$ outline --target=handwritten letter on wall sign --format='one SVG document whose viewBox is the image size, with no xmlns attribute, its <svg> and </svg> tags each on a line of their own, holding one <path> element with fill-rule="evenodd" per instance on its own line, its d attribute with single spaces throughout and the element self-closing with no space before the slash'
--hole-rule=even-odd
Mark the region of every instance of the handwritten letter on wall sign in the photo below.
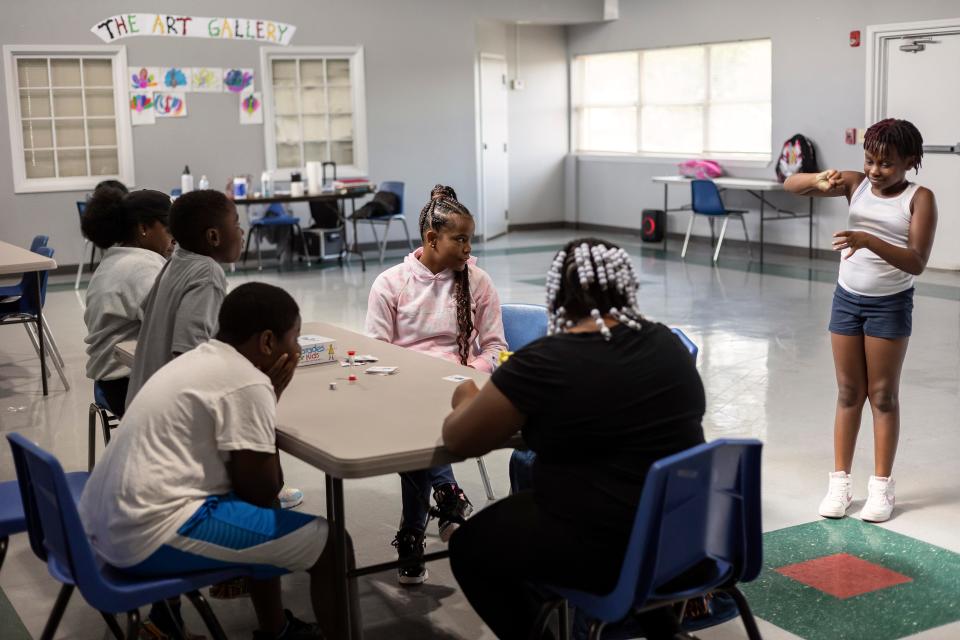
<svg viewBox="0 0 960 640">
<path fill-rule="evenodd" d="M 97 23 L 90 30 L 107 43 L 133 36 L 154 36 L 207 38 L 227 40 L 246 40 L 284 45 L 288 45 L 296 30 L 295 26 L 277 21 L 241 18 L 215 17 L 199 17 L 163 14 L 136 13 L 115 15 Z"/>
</svg>

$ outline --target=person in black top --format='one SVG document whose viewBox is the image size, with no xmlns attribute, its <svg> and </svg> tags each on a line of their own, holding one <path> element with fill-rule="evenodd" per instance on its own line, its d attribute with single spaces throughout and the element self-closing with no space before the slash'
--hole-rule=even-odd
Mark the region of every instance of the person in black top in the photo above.
<svg viewBox="0 0 960 640">
<path fill-rule="evenodd" d="M 543 602 L 535 585 L 548 584 L 601 594 L 610 592 L 617 581 L 647 472 L 653 461 L 703 443 L 704 388 L 690 356 L 677 337 L 666 326 L 642 318 L 637 307 L 638 278 L 627 253 L 609 242 L 589 238 L 572 241 L 557 253 L 547 277 L 548 335 L 515 352 L 480 390 L 469 380 L 454 390 L 453 410 L 443 424 L 443 440 L 449 451 L 464 457 L 480 456 L 499 446 L 519 429 L 535 456 L 532 490 L 516 493 L 484 509 L 463 525 L 450 540 L 450 561 L 453 572 L 471 605 L 499 638 L 528 638 Z M 677 625 L 670 613 L 668 624 L 651 616 L 647 637 L 672 637 Z"/>
</svg>

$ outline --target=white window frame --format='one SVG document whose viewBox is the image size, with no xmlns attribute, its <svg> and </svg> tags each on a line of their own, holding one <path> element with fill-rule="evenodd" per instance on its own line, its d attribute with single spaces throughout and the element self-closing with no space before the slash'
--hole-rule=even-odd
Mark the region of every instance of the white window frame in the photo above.
<svg viewBox="0 0 960 640">
<path fill-rule="evenodd" d="M 639 86 L 637 99 L 633 106 L 636 110 L 637 126 L 637 152 L 595 151 L 578 149 L 580 132 L 580 112 L 583 107 L 580 103 L 579 92 L 584 83 L 582 75 L 582 65 L 577 64 L 577 58 L 596 55 L 633 52 L 637 52 L 637 82 L 640 83 L 644 54 L 648 51 L 676 48 L 702 47 L 707 55 L 710 46 L 747 42 L 771 41 L 771 58 L 773 54 L 772 38 L 753 38 L 745 40 L 737 40 L 679 45 L 675 47 L 658 47 L 645 49 L 583 53 L 572 56 L 569 67 L 571 94 L 570 114 L 571 132 L 571 153 L 583 159 L 618 159 L 626 161 L 660 163 L 667 161 L 694 159 L 708 159 L 721 161 L 730 166 L 751 167 L 767 166 L 773 158 L 772 121 L 771 117 L 771 147 L 769 152 L 730 152 L 694 154 L 682 152 L 659 152 L 641 151 L 643 95 L 643 87 Z M 704 147 L 708 135 L 707 124 L 711 102 L 709 95 L 709 55 L 707 61 L 707 96 L 701 105 L 703 112 L 703 127 Z M 771 116 L 773 110 L 774 100 L 771 94 Z M 593 107 L 602 107 L 605 105 L 589 105 Z M 772 68 L 771 70 L 771 91 L 772 89 Z"/>
<path fill-rule="evenodd" d="M 116 179 L 128 185 L 134 184 L 134 165 L 131 128 L 125 75 L 127 68 L 126 47 L 119 45 L 3 45 L 8 120 L 15 193 L 28 193 L 90 190 L 103 180 Z M 61 58 L 99 57 L 112 59 L 113 89 L 117 131 L 118 174 L 110 175 L 39 178 L 27 178 L 24 162 L 24 150 L 16 58 L 35 57 Z"/>
<path fill-rule="evenodd" d="M 260 51 L 261 59 L 261 73 L 264 102 L 264 132 L 266 167 L 274 179 L 288 180 L 292 169 L 277 167 L 272 64 L 274 60 L 337 58 L 349 58 L 351 81 L 351 89 L 353 105 L 353 165 L 337 165 L 338 177 L 355 177 L 368 175 L 368 166 L 364 62 L 364 50 L 362 46 L 304 46 L 302 47 L 262 47 Z"/>
</svg>

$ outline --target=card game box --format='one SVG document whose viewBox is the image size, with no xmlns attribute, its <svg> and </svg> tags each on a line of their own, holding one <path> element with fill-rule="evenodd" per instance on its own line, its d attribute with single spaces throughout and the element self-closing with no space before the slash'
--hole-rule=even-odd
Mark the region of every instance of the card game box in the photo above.
<svg viewBox="0 0 960 640">
<path fill-rule="evenodd" d="M 298 341 L 301 351 L 298 366 L 305 366 L 338 362 L 335 344 L 335 339 L 330 338 L 318 335 L 307 334 L 298 336 Z"/>
</svg>

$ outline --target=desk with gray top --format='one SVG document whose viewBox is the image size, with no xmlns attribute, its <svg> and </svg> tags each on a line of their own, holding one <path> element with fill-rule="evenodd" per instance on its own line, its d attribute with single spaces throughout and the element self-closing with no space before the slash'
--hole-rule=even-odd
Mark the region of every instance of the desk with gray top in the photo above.
<svg viewBox="0 0 960 640">
<path fill-rule="evenodd" d="M 808 219 L 808 258 L 813 259 L 813 227 L 814 197 L 806 196 L 809 201 L 809 208 L 807 213 L 802 213 L 778 207 L 768 200 L 765 194 L 772 192 L 784 192 L 783 184 L 774 180 L 743 178 L 724 176 L 712 179 L 719 189 L 726 189 L 744 191 L 758 199 L 760 206 L 760 264 L 764 261 L 764 224 L 771 221 L 786 220 Z M 664 213 L 670 212 L 668 204 L 668 193 L 670 185 L 687 185 L 694 179 L 684 176 L 672 175 L 670 176 L 656 176 L 652 178 L 652 182 L 663 184 L 664 188 Z M 772 216 L 765 215 L 767 205 L 776 213 Z M 673 209 L 679 211 L 688 209 Z"/>
<path fill-rule="evenodd" d="M 47 370 L 45 359 L 45 351 L 42 310 L 42 300 L 41 296 L 43 272 L 55 269 L 58 264 L 52 259 L 0 240 L 0 275 L 6 275 L 35 272 L 36 276 L 35 303 L 38 312 L 35 319 L 37 326 L 37 338 L 39 346 L 39 353 L 41 368 L 42 392 L 44 396 L 48 395 Z"/>
<path fill-rule="evenodd" d="M 383 376 L 363 374 L 370 365 L 343 367 L 338 363 L 299 367 L 278 405 L 277 445 L 279 449 L 323 471 L 326 476 L 327 515 L 339 579 L 335 606 L 343 621 L 342 628 L 349 629 L 350 605 L 348 595 L 349 579 L 398 567 L 396 561 L 348 570 L 345 523 L 343 481 L 421 469 L 464 460 L 446 450 L 441 440 L 441 425 L 451 409 L 450 401 L 457 384 L 442 378 L 456 374 L 467 376 L 481 386 L 490 376 L 462 365 L 379 341 L 327 323 L 304 323 L 301 334 L 316 334 L 335 339 L 337 353 L 341 358 L 350 350 L 379 357 L 378 366 L 397 366 L 398 370 L 394 375 Z M 127 342 L 117 345 L 116 356 L 122 363 L 132 363 L 135 343 Z M 447 557 L 446 550 L 424 555 L 427 561 Z M 351 373 L 359 379 L 352 383 L 347 380 Z M 337 384 L 336 390 L 329 390 L 331 381 Z"/>
</svg>

